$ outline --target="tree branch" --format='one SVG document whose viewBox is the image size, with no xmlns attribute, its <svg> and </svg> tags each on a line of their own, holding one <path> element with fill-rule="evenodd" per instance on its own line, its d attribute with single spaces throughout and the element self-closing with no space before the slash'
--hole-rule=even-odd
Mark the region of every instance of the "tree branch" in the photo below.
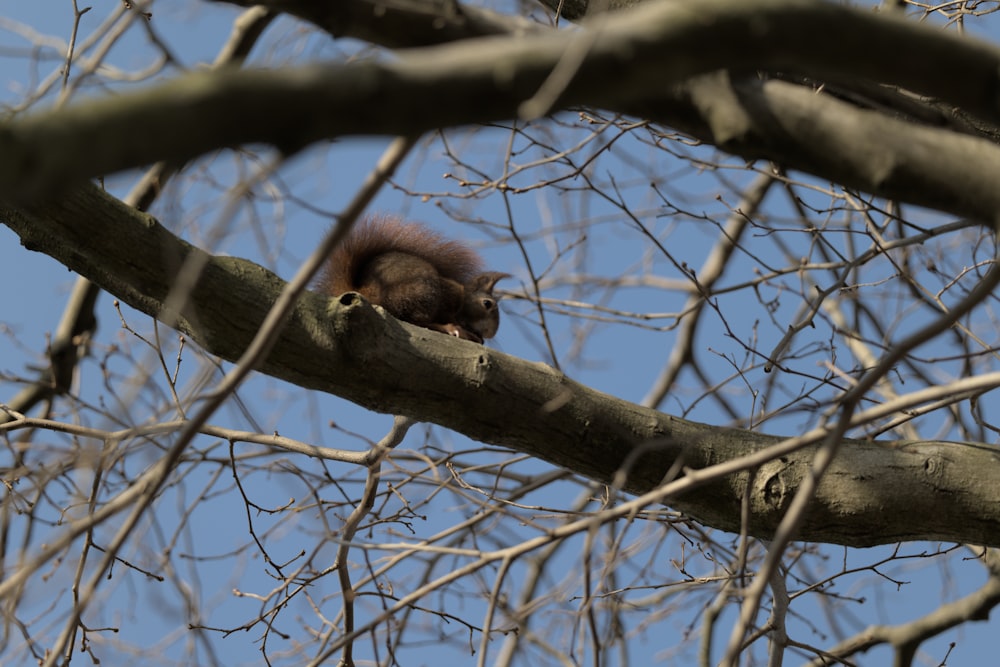
<svg viewBox="0 0 1000 667">
<path fill-rule="evenodd" d="M 520 32 L 541 30 L 542 26 L 522 18 L 503 15 L 476 7 L 459 4 L 456 0 L 340 0 L 336 2 L 319 2 L 313 0 L 212 0 L 217 2 L 245 7 L 265 7 L 274 12 L 289 14 L 313 23 L 336 38 L 349 37 L 391 48 L 422 47 L 485 36 L 508 35 Z"/>
<path fill-rule="evenodd" d="M 894 665 L 904 666 L 911 665 L 918 648 L 925 641 L 950 629 L 975 620 L 988 620 L 990 613 L 1000 602 L 1000 578 L 992 574 L 981 587 L 961 599 L 943 604 L 937 609 L 917 619 L 895 626 L 870 626 L 855 636 L 823 652 L 823 656 L 808 663 L 813 667 L 832 664 L 831 659 L 848 664 L 848 658 L 883 644 L 890 644 L 895 650 Z"/>
<path fill-rule="evenodd" d="M 309 292 L 299 301 L 282 337 L 260 370 L 308 389 L 327 391 L 370 409 L 436 423 L 482 441 L 517 449 L 595 480 L 617 483 L 636 495 L 659 486 L 668 477 L 689 469 L 687 491 L 668 502 L 713 527 L 738 532 L 743 494 L 751 499 L 750 534 L 770 537 L 806 473 L 823 430 L 792 440 L 686 421 L 591 390 L 546 365 L 524 361 L 480 346 L 396 321 L 351 294 L 330 301 Z M 139 310 L 168 321 L 209 351 L 231 361 L 240 358 L 284 283 L 266 269 L 242 259 L 209 256 L 169 233 L 149 216 L 131 209 L 94 187 L 86 186 L 43 204 L 14 208 L 0 203 L 0 215 L 29 248 L 47 253 Z M 848 440 L 824 477 L 799 535 L 802 539 L 859 546 L 907 540 L 945 540 L 1000 546 L 1000 522 L 994 509 L 1000 502 L 1000 486 L 981 481 L 1000 476 L 1000 461 L 993 447 L 941 442 L 875 442 Z M 164 315 L 162 309 L 184 258 L 200 252 L 206 265 L 182 312 Z"/>
<path fill-rule="evenodd" d="M 164 159 L 183 161 L 220 147 L 265 142 L 289 153 L 320 139 L 348 135 L 411 135 L 435 128 L 517 117 L 571 51 L 582 58 L 554 99 L 553 111 L 578 104 L 649 115 L 744 157 L 764 158 L 883 196 L 993 222 L 1000 207 L 1000 196 L 985 177 L 1000 167 L 1000 149 L 993 143 L 864 111 L 810 89 L 777 83 L 739 85 L 736 93 L 700 82 L 670 91 L 669 86 L 723 68 L 794 71 L 832 81 L 859 78 L 890 83 L 940 98 L 990 121 L 1000 121 L 997 107 L 1000 49 L 903 20 L 810 0 L 770 0 L 758 3 L 707 0 L 691 11 L 689 3 L 656 3 L 604 18 L 582 31 L 467 40 L 430 49 L 401 52 L 395 60 L 320 65 L 279 71 L 219 71 L 194 73 L 152 89 L 19 119 L 0 127 L 0 198 L 36 198 L 89 178 Z M 859 159 L 854 152 L 861 142 L 867 147 Z M 808 149 L 819 141 L 823 150 Z"/>
</svg>

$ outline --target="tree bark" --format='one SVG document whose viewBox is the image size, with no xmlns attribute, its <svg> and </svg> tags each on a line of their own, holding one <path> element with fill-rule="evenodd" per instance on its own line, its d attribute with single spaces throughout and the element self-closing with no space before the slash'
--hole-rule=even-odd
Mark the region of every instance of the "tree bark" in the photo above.
<svg viewBox="0 0 1000 667">
<path fill-rule="evenodd" d="M 740 531 L 742 502 L 749 503 L 749 533 L 765 538 L 772 534 L 801 480 L 806 476 L 822 432 L 790 441 L 750 431 L 715 427 L 680 419 L 589 389 L 544 364 L 524 361 L 479 345 L 399 322 L 352 294 L 329 300 L 309 292 L 300 302 L 280 341 L 260 370 L 308 389 L 326 391 L 375 411 L 405 415 L 444 426 L 481 441 L 522 451 L 590 478 L 641 494 L 674 479 L 687 479 L 665 502 L 712 527 Z M 129 207 L 90 185 L 40 204 L 16 207 L 0 203 L 0 216 L 20 237 L 25 247 L 48 254 L 132 306 L 177 328 L 211 353 L 232 361 L 245 349 L 284 283 L 269 271 L 244 259 L 211 256 L 175 237 L 152 218 Z M 864 546 L 907 540 L 943 540 L 1000 546 L 1000 484 L 1000 452 L 983 445 L 940 442 L 879 442 L 843 441 L 836 461 L 824 476 L 799 536 L 811 541 Z"/>
<path fill-rule="evenodd" d="M 427 49 L 400 52 L 394 60 L 319 65 L 276 71 L 218 71 L 193 73 L 155 88 L 14 120 L 0 127 L 0 198 L 22 201 L 42 197 L 90 178 L 164 159 L 180 163 L 220 147 L 264 142 L 290 153 L 319 140 L 346 135 L 411 135 L 437 128 L 550 113 L 582 104 L 652 117 L 748 159 L 765 159 L 889 198 L 995 223 L 1000 209 L 1000 196 L 988 177 L 1000 164 L 1000 148 L 993 141 L 907 121 L 852 105 L 808 87 L 744 77 L 731 86 L 708 74 L 723 69 L 790 71 L 834 81 L 868 80 L 897 85 L 941 100 L 992 123 L 1000 122 L 1000 111 L 994 103 L 1000 90 L 1000 49 L 900 19 L 809 0 L 769 0 L 753 4 L 731 0 L 706 0 L 692 13 L 690 3 L 660 2 L 604 18 L 587 30 L 472 39 Z M 581 57 L 564 82 L 553 74 L 572 57 Z"/>
</svg>

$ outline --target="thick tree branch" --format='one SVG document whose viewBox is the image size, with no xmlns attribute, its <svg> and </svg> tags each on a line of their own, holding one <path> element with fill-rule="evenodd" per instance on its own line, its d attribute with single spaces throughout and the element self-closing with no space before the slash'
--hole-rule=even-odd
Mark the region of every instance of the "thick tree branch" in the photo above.
<svg viewBox="0 0 1000 667">
<path fill-rule="evenodd" d="M 1000 193 L 995 185 L 995 174 L 1000 173 L 1000 147 L 992 142 L 941 129 L 912 124 L 835 99 L 799 85 L 776 80 L 764 81 L 746 79 L 732 83 L 724 72 L 698 77 L 675 88 L 673 94 L 629 108 L 630 113 L 668 124 L 731 153 L 750 159 L 767 159 L 785 167 L 805 171 L 858 190 L 996 224 L 1000 213 Z"/>
<path fill-rule="evenodd" d="M 593 479 L 619 482 L 628 492 L 644 493 L 686 469 L 705 470 L 719 464 L 719 474 L 694 473 L 692 488 L 669 503 L 714 527 L 734 531 L 740 528 L 741 503 L 748 483 L 751 509 L 750 533 L 765 537 L 773 533 L 807 468 L 822 432 L 796 443 L 747 431 L 713 427 L 682 420 L 588 389 L 545 365 L 523 361 L 480 346 L 398 322 L 379 313 L 352 294 L 330 301 L 309 293 L 300 302 L 280 341 L 262 367 L 264 372 L 307 388 L 329 392 L 371 409 L 440 424 L 475 439 L 523 451 Z M 0 215 L 29 248 L 47 253 L 145 313 L 171 322 L 210 352 L 231 360 L 240 357 L 284 283 L 268 271 L 246 260 L 209 256 L 172 235 L 149 216 L 131 209 L 89 185 L 37 206 L 15 208 L 0 205 Z M 994 511 L 1000 501 L 1000 486 L 986 482 L 1000 474 L 1000 456 L 992 447 L 938 442 L 886 442 L 848 441 L 822 482 L 801 532 L 802 539 L 860 546 L 904 540 L 941 540 L 1000 545 L 1000 520 Z M 163 313 L 163 303 L 179 279 L 178 268 L 193 254 L 205 262 L 182 313 Z"/>
<path fill-rule="evenodd" d="M 509 35 L 525 31 L 535 31 L 543 27 L 524 19 L 508 16 L 471 6 L 465 6 L 454 0 L 340 0 L 336 2 L 309 0 L 213 0 L 219 2 L 246 7 L 261 6 L 278 13 L 287 13 L 315 24 L 336 38 L 349 37 L 391 48 L 419 47 L 452 42 L 457 40 L 496 35 Z"/>
<path fill-rule="evenodd" d="M 20 119 L 0 128 L 0 198 L 37 197 L 88 178 L 165 159 L 183 161 L 219 147 L 265 142 L 290 152 L 323 138 L 363 134 L 415 134 L 428 129 L 518 117 L 528 99 L 544 112 L 582 104 L 635 113 L 646 113 L 745 157 L 767 159 L 880 195 L 993 222 L 998 210 L 997 194 L 984 180 L 1000 163 L 1000 149 L 991 143 L 858 110 L 814 91 L 802 88 L 795 115 L 785 114 L 783 89 L 768 85 L 753 91 L 745 84 L 735 97 L 725 87 L 683 83 L 692 77 L 725 68 L 794 71 L 832 81 L 862 78 L 890 83 L 940 98 L 991 121 L 1000 120 L 997 104 L 1000 49 L 898 19 L 807 0 L 770 0 L 758 3 L 708 0 L 692 11 L 690 3 L 659 3 L 603 18 L 589 30 L 479 39 L 401 54 L 397 60 L 323 65 L 283 71 L 199 72 L 153 89 Z M 535 96 L 570 51 L 584 55 L 549 104 Z M 846 147 L 863 134 L 866 146 L 860 175 L 853 175 L 860 158 Z M 846 124 L 839 115 L 849 112 L 853 120 Z M 818 140 L 824 150 L 808 150 Z"/>
</svg>

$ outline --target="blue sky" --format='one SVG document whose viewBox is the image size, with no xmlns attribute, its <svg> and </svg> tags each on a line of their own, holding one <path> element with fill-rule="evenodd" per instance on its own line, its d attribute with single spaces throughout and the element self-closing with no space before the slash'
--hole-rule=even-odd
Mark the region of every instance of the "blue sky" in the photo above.
<svg viewBox="0 0 1000 667">
<path fill-rule="evenodd" d="M 532 188 L 540 173 L 527 167 L 545 154 L 536 147 L 545 138 L 568 147 L 588 134 L 558 126 L 576 119 L 570 112 L 560 122 L 529 128 L 535 144 L 506 129 L 449 131 L 446 142 L 427 136 L 372 207 L 400 213 L 477 246 L 491 268 L 512 272 L 496 349 L 531 361 L 553 362 L 531 304 L 515 296 L 528 289 L 527 255 L 536 274 L 557 279 L 576 271 L 611 277 L 634 274 L 679 279 L 678 258 L 698 268 L 720 232 L 704 219 L 723 219 L 738 186 L 751 180 L 741 162 L 698 147 L 687 152 L 713 161 L 700 169 L 641 141 L 616 140 L 613 126 L 572 158 L 601 157 L 600 168 L 587 174 L 605 193 L 617 188 L 668 250 L 658 254 L 613 201 L 589 196 L 585 182 L 573 177 L 547 188 Z M 121 628 L 120 639 L 168 659 L 182 659 L 188 640 L 204 644 L 197 652 L 205 664 L 260 664 L 260 628 L 238 633 L 186 633 L 180 581 L 198 582 L 207 627 L 234 627 L 258 612 L 254 598 L 275 586 L 259 552 L 247 543 L 247 521 L 269 539 L 269 555 L 279 562 L 315 545 L 302 542 L 325 522 L 308 512 L 248 515 L 240 495 L 211 476 L 219 470 L 193 467 L 169 492 L 124 557 L 150 563 L 167 542 L 187 554 L 188 570 L 169 574 L 167 584 L 150 582 L 123 567 L 116 568 L 96 616 Z M 285 164 L 241 204 L 232 223 L 224 214 L 234 188 L 266 163 L 232 151 L 204 157 L 169 188 L 152 212 L 173 231 L 210 250 L 254 259 L 289 279 L 386 147 L 387 139 L 344 139 L 313 147 Z M 642 286 L 584 293 L 565 282 L 545 295 L 650 315 L 650 319 L 626 318 L 565 304 L 547 310 L 562 371 L 591 387 L 633 401 L 643 400 L 675 341 L 669 325 L 685 301 L 679 294 Z M 871 623 L 902 623 L 974 589 L 983 580 L 982 569 L 960 550 L 936 559 L 915 557 L 950 545 L 903 544 L 901 558 L 876 566 L 894 547 L 859 550 L 823 546 L 809 567 L 826 562 L 831 572 L 859 569 L 836 580 L 837 594 L 856 601 L 839 605 L 805 595 L 793 608 L 792 626 L 800 639 L 827 645 L 819 619 L 830 613 L 847 635 Z M 711 424 L 741 423 L 780 406 L 757 404 L 754 391 L 773 381 L 784 387 L 771 395 L 794 397 L 806 381 L 768 376 L 735 338 L 755 339 L 762 350 L 772 349 L 801 305 L 794 295 L 767 292 L 753 302 L 744 290 L 717 297 L 726 318 L 706 318 L 701 362 L 737 406 L 737 420 L 706 398 L 689 371 L 660 409 Z M 13 232 L 0 225 L 0 275 L 7 286 L 0 335 L 0 402 L 44 360 L 45 336 L 55 328 L 74 276 L 55 261 L 22 248 Z M 362 449 L 368 439 L 384 434 L 391 418 L 257 375 L 240 392 L 260 429 L 322 445 Z M 58 49 L 72 29 L 71 3 L 1 1 L 0 13 L 0 104 L 15 104 L 62 65 Z M 83 365 L 84 397 L 143 396 L 157 383 L 130 385 L 136 364 L 152 369 L 159 363 L 152 350 L 121 327 L 110 297 L 103 295 L 98 310 L 101 326 L 94 356 Z M 212 61 L 238 11 L 225 5 L 195 1 L 155 4 L 152 29 L 188 69 Z M 357 491 L 357 471 L 284 453 L 259 468 L 247 468 L 242 483 L 263 508 L 306 502 L 314 491 L 301 477 L 281 474 L 284 461 Z M 335 43 L 286 19 L 272 27 L 254 56 L 258 65 L 347 57 L 358 45 Z M 456 461 L 500 465 L 513 459 L 456 435 L 419 426 L 410 433 L 394 466 L 415 470 L 429 452 L 456 452 Z M 694 657 L 672 652 L 699 619 L 694 607 L 636 629 L 630 645 L 633 664 Z M 946 656 L 948 642 L 958 642 L 948 665 L 981 665 L 995 654 L 995 623 L 969 624 L 924 645 L 929 665 Z M 430 504 L 399 530 L 405 540 L 433 534 L 477 512 L 477 497 L 452 491 L 452 504 Z M 641 562 L 670 582 L 678 574 L 670 562 L 685 539 L 676 536 L 655 556 L 661 525 L 622 525 Z M 410 649 L 405 664 L 472 664 L 458 626 L 446 640 Z M 749 279 L 755 266 L 784 261 L 768 231 L 752 229 L 746 244 L 758 257 L 740 256 L 731 266 L 730 285 Z M 581 483 L 555 484 L 525 499 L 531 520 L 565 511 L 585 489 Z M 106 62 L 128 71 L 141 71 L 152 63 L 147 32 L 134 27 L 112 50 Z M 42 614 L 53 599 L 65 601 L 73 570 L 66 565 L 28 587 L 29 607 Z M 572 600 L 575 590 L 559 581 L 580 569 L 583 536 L 560 553 L 549 584 Z M 813 425 L 817 413 L 794 408 L 764 425 L 764 432 L 793 434 Z M 508 182 L 522 192 L 476 194 L 475 181 L 503 174 L 508 153 L 522 170 Z M 191 396 L 205 386 L 197 350 L 184 349 L 179 386 Z M 887 291 L 883 307 L 898 310 L 900 332 L 928 321 L 928 312 L 910 311 L 904 295 Z M 493 570 L 454 595 L 467 609 L 478 610 Z M 819 340 L 797 348 L 801 368 L 814 370 L 827 358 Z M 918 421 L 924 437 L 959 438 L 940 415 Z M 244 412 L 231 403 L 211 421 L 234 428 L 252 428 Z M 316 600 L 328 614 L 337 612 L 335 580 L 316 582 Z M 82 17 L 81 34 L 89 34 L 118 4 L 106 0 Z M 14 21 L 53 38 L 36 58 Z M 686 554 L 691 574 L 713 572 L 715 553 Z M 62 412 L 60 417 L 107 427 L 96 407 Z M 535 527 L 516 526 L 480 538 L 485 542 L 524 539 Z M 109 175 L 106 187 L 120 197 L 134 184 L 136 173 Z M 504 224 L 513 218 L 525 239 L 524 252 L 504 240 Z M 526 478 L 547 473 L 549 466 L 530 459 L 512 464 Z M 113 636 L 98 647 L 105 664 L 123 664 Z M 128 324 L 148 336 L 154 329 L 148 318 L 123 308 Z M 812 253 L 809 235 L 789 233 L 786 240 L 794 252 Z M 309 625 L 309 607 L 300 601 L 282 621 Z M 881 648 L 864 655 L 860 664 L 884 664 L 890 654 Z M 137 401 L 126 417 L 144 420 L 157 412 Z M 161 328 L 165 359 L 177 354 L 177 340 Z M 228 457 L 225 443 L 202 443 L 207 455 Z M 92 84 L 80 96 L 109 94 L 117 86 Z M 735 608 L 729 606 L 718 625 L 723 643 Z M 830 235 L 835 249 L 850 252 L 853 238 Z M 471 160 L 462 171 L 447 156 L 448 149 Z M 940 362 L 941 381 L 958 372 L 955 364 Z M 864 277 L 876 282 L 892 272 L 883 265 Z M 489 485 L 489 475 L 468 470 L 466 479 Z M 809 205 L 822 207 L 827 201 L 820 185 Z M 43 630 L 54 635 L 63 619 L 54 615 Z M 138 468 L 151 462 L 152 451 L 128 462 Z M 918 212 L 913 218 L 930 224 L 942 218 Z M 57 85 L 35 108 L 54 103 Z M 274 656 L 287 649 L 272 635 Z M 78 482 L 85 489 L 89 473 L 81 468 Z M 318 547 L 332 561 L 333 545 Z M 40 544 L 49 535 L 43 532 L 29 538 Z M 461 216 L 482 224 L 458 225 Z M 361 614 L 378 612 L 373 601 Z M 212 497 L 195 502 L 207 487 Z M 399 574 L 400 585 L 417 585 Z M 183 523 L 184 509 L 197 506 Z"/>
</svg>

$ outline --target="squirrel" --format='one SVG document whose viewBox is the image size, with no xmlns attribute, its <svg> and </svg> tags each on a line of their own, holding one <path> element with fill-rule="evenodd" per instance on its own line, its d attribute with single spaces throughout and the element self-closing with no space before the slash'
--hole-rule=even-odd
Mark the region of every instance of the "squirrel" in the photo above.
<svg viewBox="0 0 1000 667">
<path fill-rule="evenodd" d="M 373 216 L 360 221 L 330 255 L 316 287 L 326 294 L 335 297 L 347 292 L 358 292 L 370 302 L 381 306 L 398 319 L 464 339 L 480 343 L 496 334 L 499 324 L 498 298 L 492 294 L 497 282 L 510 274 L 481 271 L 482 262 L 477 253 L 462 243 L 446 240 L 420 224 L 404 222 L 392 216 Z"/>
</svg>

